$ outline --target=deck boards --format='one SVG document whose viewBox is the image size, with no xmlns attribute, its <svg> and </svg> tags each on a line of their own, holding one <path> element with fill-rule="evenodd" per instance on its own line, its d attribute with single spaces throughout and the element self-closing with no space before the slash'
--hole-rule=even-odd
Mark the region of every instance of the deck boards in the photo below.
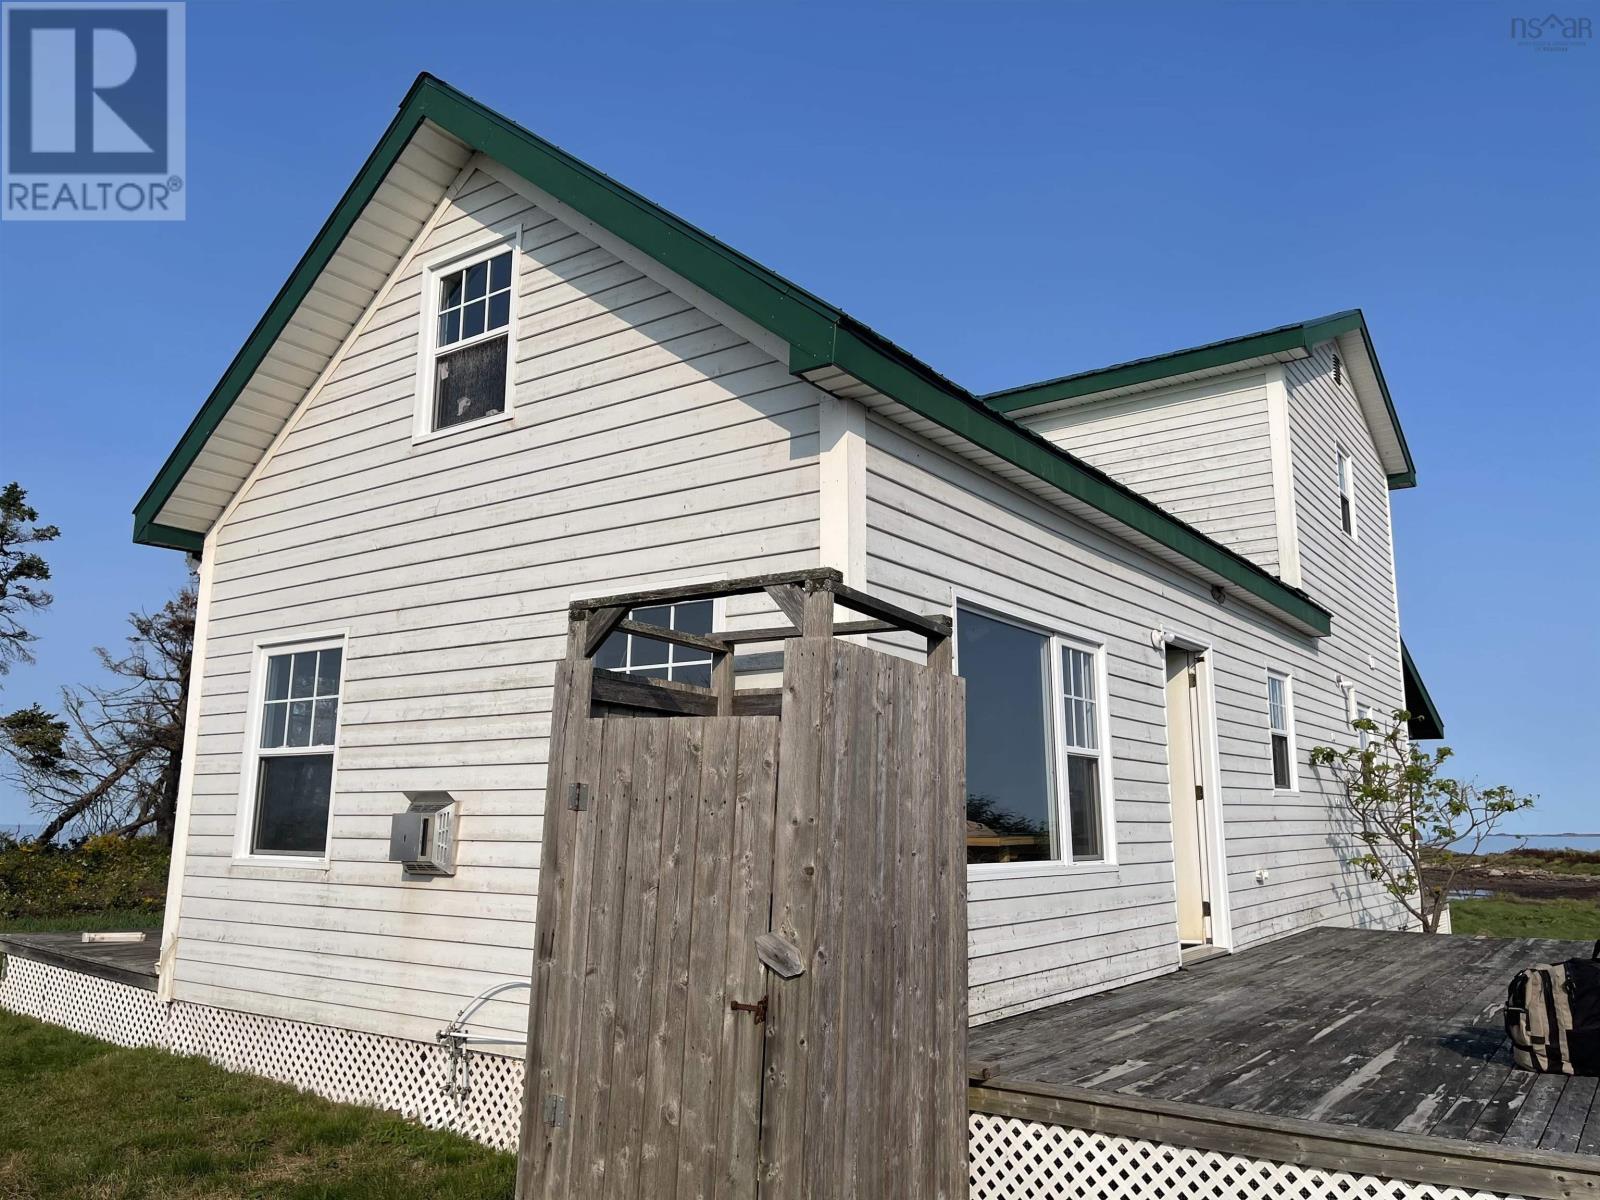
<svg viewBox="0 0 1600 1200">
<path fill-rule="evenodd" d="M 153 991 L 156 987 L 160 936 L 159 931 L 147 933 L 145 940 L 139 943 L 82 943 L 80 933 L 0 933 L 0 953 L 8 953 L 104 979 Z"/>
<path fill-rule="evenodd" d="M 1327 928 L 1312 930 L 1154 980 L 977 1027 L 970 1032 L 970 1057 L 1002 1076 L 1364 1128 L 1590 1154 L 1600 1153 L 1600 1115 L 1595 1081 L 1513 1071 L 1501 1021 L 1506 984 L 1522 965 L 1588 955 L 1591 944 L 1530 939 L 1484 939 Z"/>
</svg>

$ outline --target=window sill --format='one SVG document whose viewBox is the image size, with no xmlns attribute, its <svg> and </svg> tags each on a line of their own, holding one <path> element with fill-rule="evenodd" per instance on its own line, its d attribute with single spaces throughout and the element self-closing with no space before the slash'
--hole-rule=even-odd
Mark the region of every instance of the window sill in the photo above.
<svg viewBox="0 0 1600 1200">
<path fill-rule="evenodd" d="M 231 868 L 253 867 L 267 869 L 275 873 L 290 870 L 321 873 L 328 871 L 332 863 L 327 856 L 311 857 L 303 856 L 281 855 L 235 854 L 230 861 Z"/>
<path fill-rule="evenodd" d="M 1272 793 L 1275 798 L 1297 798 L 1303 794 L 1302 790 L 1298 786 L 1290 788 L 1285 788 L 1274 786 Z"/>
<path fill-rule="evenodd" d="M 1109 859 L 1091 861 L 1073 862 L 1027 862 L 1004 864 L 967 864 L 967 877 L 969 882 L 1056 877 L 1097 873 L 1113 873 L 1119 870 L 1118 863 Z"/>
<path fill-rule="evenodd" d="M 444 428 L 421 433 L 413 433 L 412 446 L 422 446 L 457 436 L 491 428 L 511 420 L 514 416 L 514 410 L 509 407 L 503 411 L 472 421 L 449 426 Z"/>
</svg>

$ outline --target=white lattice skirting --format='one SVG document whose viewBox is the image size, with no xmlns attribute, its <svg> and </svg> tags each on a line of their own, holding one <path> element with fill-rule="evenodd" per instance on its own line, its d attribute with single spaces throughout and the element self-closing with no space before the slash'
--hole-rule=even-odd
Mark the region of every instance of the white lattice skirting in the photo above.
<svg viewBox="0 0 1600 1200">
<path fill-rule="evenodd" d="M 155 1047 L 208 1058 L 221 1066 L 278 1080 L 333 1100 L 379 1107 L 505 1150 L 516 1147 L 524 1074 L 519 1058 L 470 1053 L 470 1088 L 459 1098 L 451 1088 L 450 1055 L 440 1046 L 186 1003 L 161 1004 L 153 992 L 8 955 L 0 979 L 0 1007 L 121 1045 Z M 972 1200 L 1520 1200 L 1506 1195 L 1315 1168 L 973 1111 L 968 1121 Z"/>
<path fill-rule="evenodd" d="M 442 1046 L 179 1002 L 163 1005 L 153 992 L 9 955 L 0 978 L 0 1007 L 123 1046 L 163 1048 L 179 1054 L 203 1056 L 223 1067 L 277 1080 L 336 1101 L 373 1106 L 395 1112 L 435 1128 L 449 1129 L 499 1149 L 515 1149 L 519 1129 L 523 1071 L 521 1059 L 489 1054 L 468 1053 L 468 1091 L 458 1097 L 451 1087 L 451 1057 Z"/>
<path fill-rule="evenodd" d="M 1315 1168 L 975 1112 L 969 1118 L 972 1200 L 1256 1200 L 1521 1200 L 1503 1195 Z"/>
</svg>

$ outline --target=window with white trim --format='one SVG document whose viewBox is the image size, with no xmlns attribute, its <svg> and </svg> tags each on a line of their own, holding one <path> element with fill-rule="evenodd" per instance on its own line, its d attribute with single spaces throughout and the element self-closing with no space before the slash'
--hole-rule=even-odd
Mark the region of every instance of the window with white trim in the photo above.
<svg viewBox="0 0 1600 1200">
<path fill-rule="evenodd" d="M 249 854 L 321 857 L 326 853 L 341 691 L 343 640 L 331 640 L 290 647 L 264 649 L 259 676 L 258 718 L 251 769 Z"/>
<path fill-rule="evenodd" d="M 967 836 L 969 864 L 1103 861 L 1106 857 L 1107 806 L 1110 798 L 1107 720 L 1103 698 L 1102 648 L 962 605 L 957 609 L 957 667 L 967 686 Z"/>
<path fill-rule="evenodd" d="M 1356 707 L 1356 716 L 1357 720 L 1370 722 L 1374 720 L 1374 709 L 1370 704 L 1358 703 Z M 1364 728 L 1358 730 L 1359 750 L 1366 751 L 1371 747 L 1372 732 Z"/>
<path fill-rule="evenodd" d="M 1271 757 L 1274 788 L 1281 790 L 1296 790 L 1296 769 L 1294 739 L 1292 683 L 1288 675 L 1270 671 L 1267 682 L 1269 727 L 1271 746 Z"/>
<path fill-rule="evenodd" d="M 485 250 L 427 273 L 431 296 L 427 318 L 430 334 L 431 360 L 426 378 L 428 413 L 426 430 L 435 432 L 503 416 L 508 408 L 510 344 L 513 318 L 516 268 L 514 246 L 502 241 Z"/>
<path fill-rule="evenodd" d="M 593 658 L 596 667 L 650 678 L 711 686 L 712 656 L 707 652 L 639 635 L 617 632 L 607 637 Z M 635 608 L 630 612 L 629 619 L 664 628 L 707 636 L 713 629 L 713 600 L 706 599 Z"/>
<path fill-rule="evenodd" d="M 1341 526 L 1344 533 L 1354 538 L 1357 534 L 1355 498 L 1354 462 L 1352 456 L 1341 446 L 1337 450 L 1338 466 L 1338 482 Z"/>
<path fill-rule="evenodd" d="M 1062 740 L 1071 837 L 1071 856 L 1074 861 L 1097 860 L 1104 857 L 1101 817 L 1102 805 L 1102 763 L 1096 657 L 1094 651 L 1067 643 L 1061 649 L 1062 715 Z"/>
</svg>

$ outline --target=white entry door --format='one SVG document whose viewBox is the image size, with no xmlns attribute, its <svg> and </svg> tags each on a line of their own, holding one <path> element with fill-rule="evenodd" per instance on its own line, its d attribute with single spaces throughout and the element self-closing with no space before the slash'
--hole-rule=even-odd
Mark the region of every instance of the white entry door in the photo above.
<svg viewBox="0 0 1600 1200">
<path fill-rule="evenodd" d="M 1204 715 L 1205 692 L 1199 675 L 1204 661 L 1198 653 L 1175 647 L 1167 648 L 1166 683 L 1168 722 L 1168 747 L 1177 906 L 1180 942 L 1185 945 L 1203 944 L 1214 940 L 1211 916 L 1212 892 L 1209 866 L 1211 859 L 1207 810 L 1204 734 L 1209 725 Z"/>
</svg>

